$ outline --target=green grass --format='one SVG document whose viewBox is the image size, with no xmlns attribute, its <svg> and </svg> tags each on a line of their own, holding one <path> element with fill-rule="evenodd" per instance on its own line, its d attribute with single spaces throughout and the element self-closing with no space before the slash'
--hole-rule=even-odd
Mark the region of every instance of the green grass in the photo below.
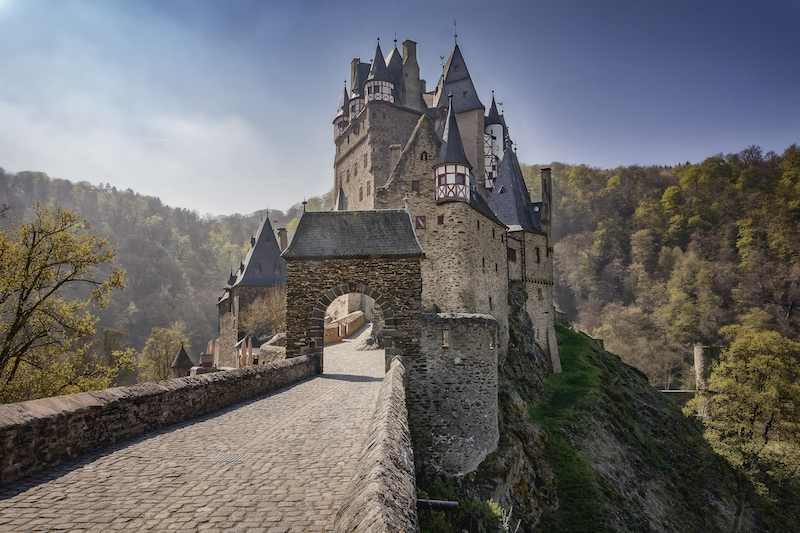
<svg viewBox="0 0 800 533">
<path fill-rule="evenodd" d="M 545 514 L 543 530 L 557 531 L 590 532 L 602 530 L 605 522 L 600 504 L 601 488 L 590 465 L 567 441 L 562 429 L 579 423 L 586 418 L 586 413 L 590 404 L 597 401 L 602 393 L 598 378 L 601 372 L 599 368 L 588 361 L 585 356 L 593 351 L 589 338 L 557 325 L 557 332 L 561 336 L 560 355 L 563 373 L 550 375 L 545 382 L 546 402 L 528 407 L 530 418 L 544 428 L 548 436 L 546 459 L 555 471 L 558 487 L 559 509 L 554 513 Z"/>
</svg>

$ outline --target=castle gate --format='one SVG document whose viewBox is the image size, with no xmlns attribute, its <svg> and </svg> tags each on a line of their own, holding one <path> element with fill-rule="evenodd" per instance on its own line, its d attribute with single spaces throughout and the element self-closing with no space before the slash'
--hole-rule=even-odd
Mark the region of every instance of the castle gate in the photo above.
<svg viewBox="0 0 800 533">
<path fill-rule="evenodd" d="M 325 310 L 336 297 L 349 293 L 361 293 L 371 297 L 382 310 L 385 322 L 385 344 L 387 352 L 393 347 L 400 354 L 412 357 L 418 355 L 421 326 L 421 286 L 420 262 L 424 254 L 416 238 L 409 214 L 404 210 L 380 210 L 372 211 L 305 212 L 300 220 L 292 242 L 282 255 L 287 262 L 287 318 L 286 355 L 290 358 L 315 352 L 319 357 L 319 373 L 323 370 L 323 344 Z"/>
</svg>

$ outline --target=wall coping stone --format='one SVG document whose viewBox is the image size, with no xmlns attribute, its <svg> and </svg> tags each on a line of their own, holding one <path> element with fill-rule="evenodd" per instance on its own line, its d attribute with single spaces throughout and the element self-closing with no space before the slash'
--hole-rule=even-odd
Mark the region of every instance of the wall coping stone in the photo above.
<svg viewBox="0 0 800 533">
<path fill-rule="evenodd" d="M 0 405 L 0 483 L 12 481 L 73 458 L 97 447 L 118 442 L 158 428 L 195 418 L 315 375 L 317 367 L 316 355 L 309 355 L 223 372 L 178 378 L 126 387 L 120 387 L 24 402 Z"/>
<path fill-rule="evenodd" d="M 416 507 L 416 485 L 412 444 L 405 399 L 404 378 L 405 370 L 400 357 L 395 357 L 383 381 L 373 417 L 357 464 L 334 522 L 334 533 L 382 533 L 386 532 L 405 533 L 416 533 L 420 532 Z"/>
</svg>

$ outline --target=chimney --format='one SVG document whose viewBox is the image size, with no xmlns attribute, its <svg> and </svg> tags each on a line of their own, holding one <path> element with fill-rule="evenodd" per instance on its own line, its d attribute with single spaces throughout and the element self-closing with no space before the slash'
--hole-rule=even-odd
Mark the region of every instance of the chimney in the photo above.
<svg viewBox="0 0 800 533">
<path fill-rule="evenodd" d="M 279 246 L 281 253 L 286 249 L 287 245 L 287 232 L 286 228 L 278 228 L 278 234 Z"/>
</svg>

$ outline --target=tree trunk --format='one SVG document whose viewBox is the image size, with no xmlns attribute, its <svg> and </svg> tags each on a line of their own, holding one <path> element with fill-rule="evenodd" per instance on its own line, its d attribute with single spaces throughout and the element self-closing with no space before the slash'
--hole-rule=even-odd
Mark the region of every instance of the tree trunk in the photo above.
<svg viewBox="0 0 800 533">
<path fill-rule="evenodd" d="M 741 531 L 741 527 L 744 520 L 744 515 L 746 507 L 747 499 L 747 493 L 742 491 L 734 523 L 733 528 L 734 533 L 738 533 Z"/>
</svg>

